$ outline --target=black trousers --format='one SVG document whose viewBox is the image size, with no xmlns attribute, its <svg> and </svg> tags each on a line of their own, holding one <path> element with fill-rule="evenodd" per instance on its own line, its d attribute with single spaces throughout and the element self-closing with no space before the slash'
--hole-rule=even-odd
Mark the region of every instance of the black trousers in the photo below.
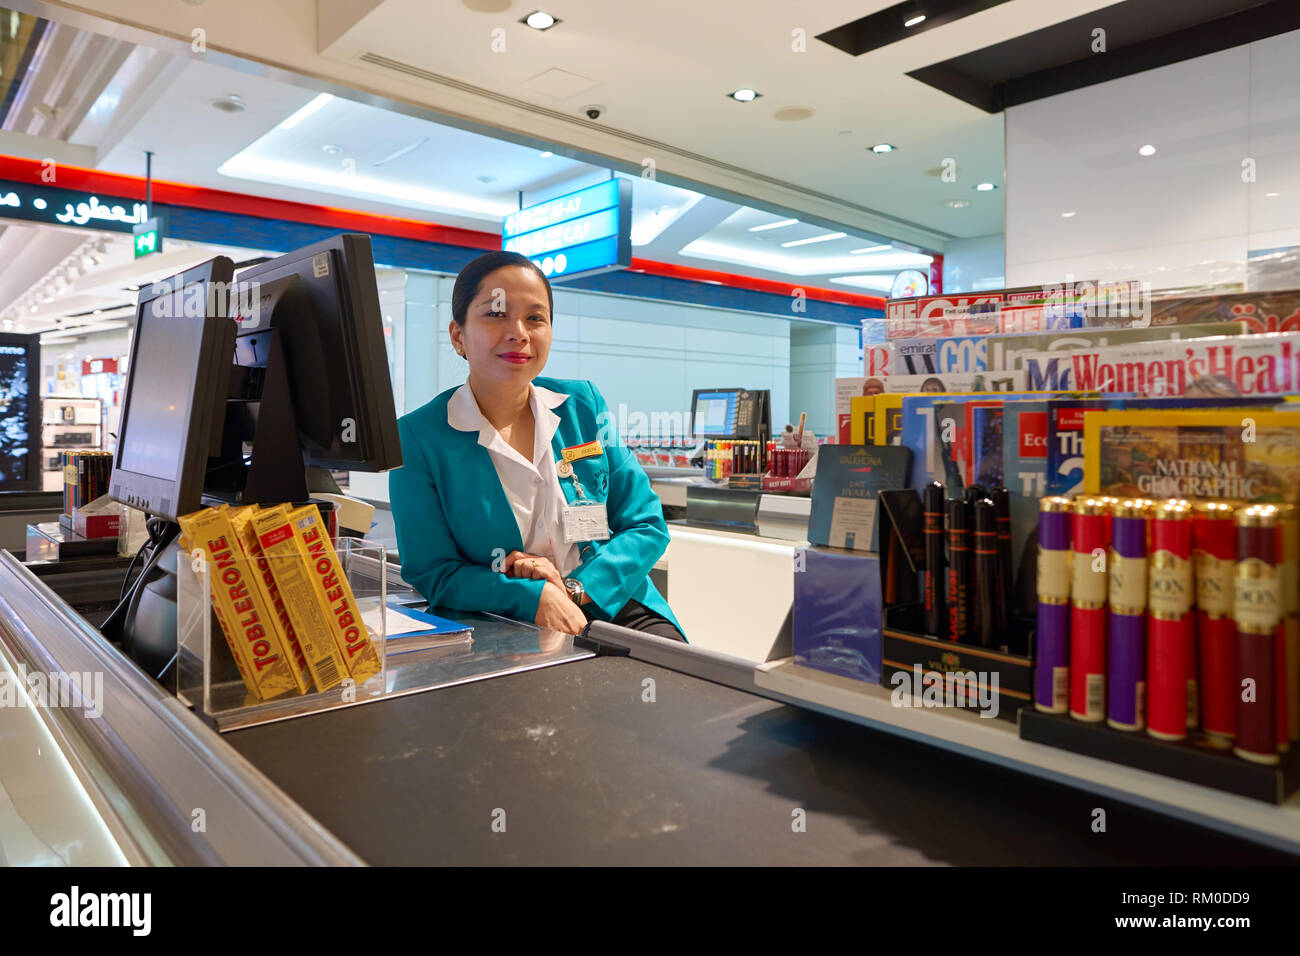
<svg viewBox="0 0 1300 956">
<path fill-rule="evenodd" d="M 636 601 L 630 599 L 612 620 L 613 624 L 630 629 L 641 631 L 663 638 L 686 642 L 684 635 L 666 618 Z M 588 620 L 595 620 L 588 604 L 581 607 Z"/>
</svg>

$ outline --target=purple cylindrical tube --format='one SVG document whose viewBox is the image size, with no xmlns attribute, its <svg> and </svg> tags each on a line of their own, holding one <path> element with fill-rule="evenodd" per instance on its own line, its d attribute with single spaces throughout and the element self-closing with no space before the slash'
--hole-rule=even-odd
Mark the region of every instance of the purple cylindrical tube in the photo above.
<svg viewBox="0 0 1300 956">
<path fill-rule="evenodd" d="M 1146 609 L 1148 593 L 1147 566 L 1148 516 L 1152 506 L 1150 501 L 1136 499 L 1116 502 L 1112 508 L 1112 536 L 1109 566 L 1108 686 L 1107 722 L 1112 728 L 1137 731 L 1145 727 Z"/>
<path fill-rule="evenodd" d="M 1070 636 L 1071 535 L 1070 531 L 1071 501 L 1061 496 L 1040 499 L 1038 538 L 1038 605 L 1035 672 L 1035 709 L 1049 713 L 1066 713 L 1069 704 Z"/>
</svg>

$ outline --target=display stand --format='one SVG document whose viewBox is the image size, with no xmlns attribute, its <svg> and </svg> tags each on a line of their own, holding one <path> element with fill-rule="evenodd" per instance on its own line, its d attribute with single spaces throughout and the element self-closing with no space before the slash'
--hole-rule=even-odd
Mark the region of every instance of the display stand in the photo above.
<svg viewBox="0 0 1300 956">
<path fill-rule="evenodd" d="M 101 399 L 76 396 L 54 396 L 42 397 L 42 454 L 43 489 L 47 491 L 61 491 L 64 484 L 63 472 L 60 463 L 60 453 L 64 451 L 99 450 L 103 448 L 103 430 L 104 404 Z"/>
<path fill-rule="evenodd" d="M 245 686 L 211 603 L 211 575 L 215 572 L 209 562 L 194 560 L 177 569 L 177 696 L 220 732 L 382 699 L 387 690 L 386 627 L 386 603 L 389 597 L 389 567 L 384 546 L 362 539 L 342 537 L 333 541 L 339 561 L 359 608 L 379 607 L 369 622 L 370 636 L 380 661 L 379 673 L 359 684 L 349 678 L 327 690 L 289 691 L 262 701 Z M 273 575 L 279 558 L 251 559 L 241 556 L 235 560 L 244 581 L 261 579 L 265 569 L 258 564 L 263 560 Z"/>
</svg>

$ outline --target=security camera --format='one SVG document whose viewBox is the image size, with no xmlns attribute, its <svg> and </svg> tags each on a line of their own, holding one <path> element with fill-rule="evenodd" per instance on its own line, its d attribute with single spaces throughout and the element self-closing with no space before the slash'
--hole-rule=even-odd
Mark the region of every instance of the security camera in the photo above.
<svg viewBox="0 0 1300 956">
<path fill-rule="evenodd" d="M 585 107 L 585 115 L 591 120 L 598 120 L 604 111 L 604 107 L 597 105 L 593 105 L 591 106 Z"/>
</svg>

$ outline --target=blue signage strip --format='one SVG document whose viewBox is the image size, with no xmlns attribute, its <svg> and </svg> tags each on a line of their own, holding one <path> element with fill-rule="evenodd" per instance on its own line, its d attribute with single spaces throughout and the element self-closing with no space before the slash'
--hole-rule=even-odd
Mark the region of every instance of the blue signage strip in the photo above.
<svg viewBox="0 0 1300 956">
<path fill-rule="evenodd" d="M 526 208 L 504 218 L 502 248 L 528 256 L 547 277 L 558 281 L 628 267 L 631 262 L 630 234 L 632 201 L 632 183 L 625 179 L 611 179 L 597 185 Z"/>
<path fill-rule="evenodd" d="M 619 204 L 619 180 L 613 179 L 520 210 L 506 217 L 503 224 L 503 239 L 507 239 L 585 216 L 603 209 L 617 208 Z"/>
<path fill-rule="evenodd" d="M 538 256 L 604 238 L 618 235 L 620 225 L 618 210 L 613 208 L 504 240 L 505 251 L 514 251 L 530 257 Z"/>
</svg>

